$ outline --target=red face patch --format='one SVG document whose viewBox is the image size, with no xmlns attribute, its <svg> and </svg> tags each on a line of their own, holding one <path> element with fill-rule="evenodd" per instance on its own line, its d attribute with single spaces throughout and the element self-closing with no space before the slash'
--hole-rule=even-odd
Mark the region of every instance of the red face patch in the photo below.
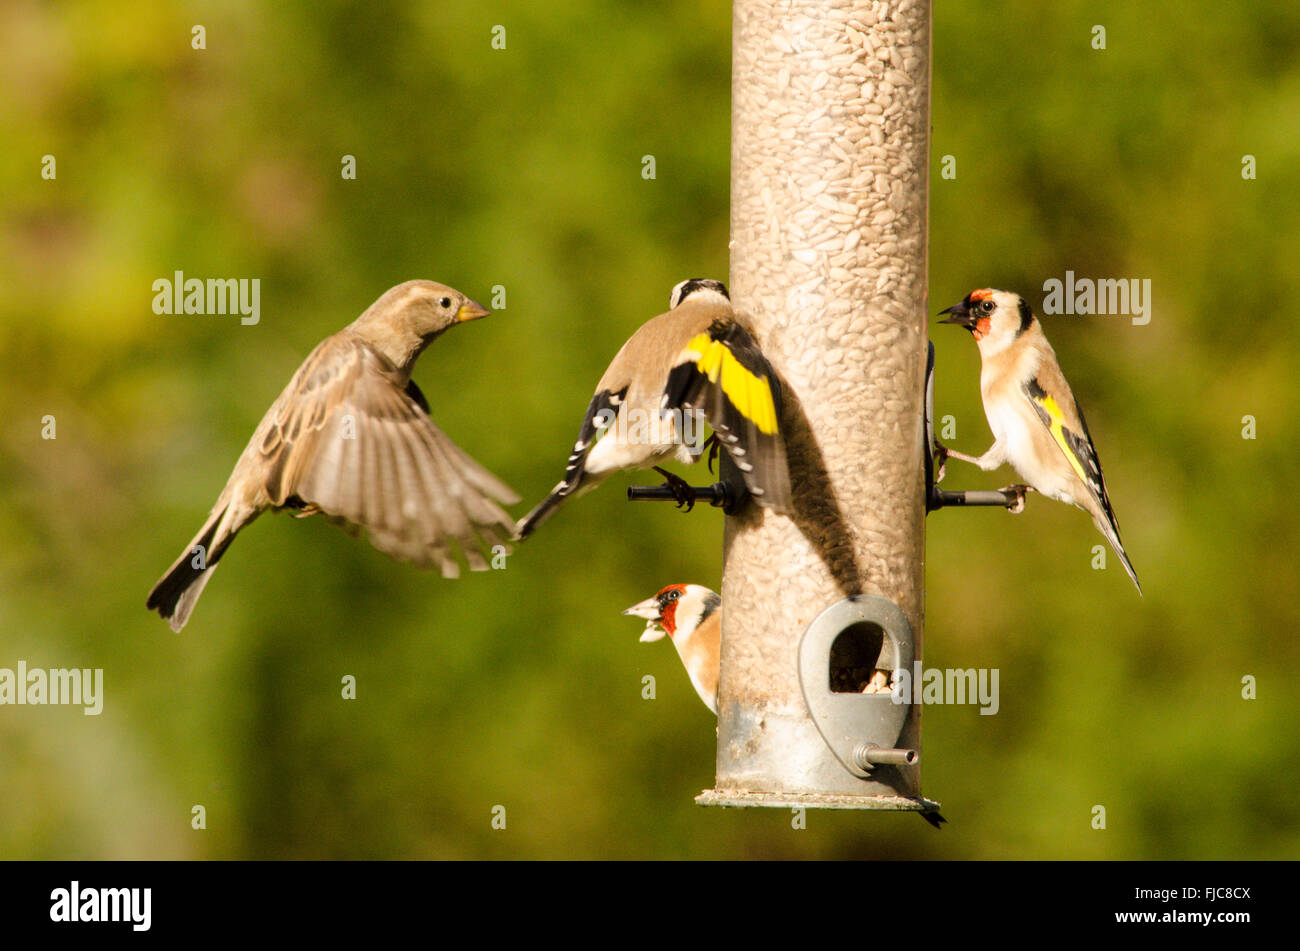
<svg viewBox="0 0 1300 951">
<path fill-rule="evenodd" d="M 988 335 L 991 329 L 991 319 L 987 317 L 978 318 L 972 328 L 972 332 L 976 342 Z"/>
<path fill-rule="evenodd" d="M 676 628 L 675 615 L 678 601 L 672 601 L 666 605 L 662 611 L 659 621 L 670 638 L 674 636 Z"/>
<path fill-rule="evenodd" d="M 993 294 L 993 290 L 988 288 L 974 290 L 967 296 L 970 303 L 978 302 L 988 298 Z"/>
<path fill-rule="evenodd" d="M 684 592 L 684 585 L 672 585 L 662 590 L 657 596 L 660 603 L 660 613 L 659 622 L 670 638 L 674 637 L 676 629 L 675 613 L 681 596 Z"/>
</svg>

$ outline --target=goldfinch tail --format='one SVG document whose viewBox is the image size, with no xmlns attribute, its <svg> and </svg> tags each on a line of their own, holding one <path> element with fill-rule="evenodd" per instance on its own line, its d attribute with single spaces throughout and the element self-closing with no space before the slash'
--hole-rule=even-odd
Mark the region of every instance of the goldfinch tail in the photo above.
<svg viewBox="0 0 1300 951">
<path fill-rule="evenodd" d="M 561 481 L 555 488 L 544 500 L 518 522 L 515 531 L 515 539 L 521 541 L 525 539 L 553 514 L 556 510 L 570 495 L 570 484 L 566 481 Z"/>
<path fill-rule="evenodd" d="M 1105 537 L 1119 559 L 1126 572 L 1134 584 L 1140 596 L 1142 596 L 1142 589 L 1135 571 L 1121 541 L 1117 526 L 1112 516 L 1106 520 L 1095 516 L 1094 520 L 1097 527 Z"/>
<path fill-rule="evenodd" d="M 552 514 L 564 500 L 594 486 L 594 482 L 585 470 L 587 459 L 597 438 L 610 424 L 627 392 L 627 386 L 615 393 L 607 390 L 598 391 L 590 403 L 581 426 L 579 436 L 567 461 L 565 477 L 538 506 L 518 522 L 514 539 L 520 541 L 526 538 Z"/>
</svg>

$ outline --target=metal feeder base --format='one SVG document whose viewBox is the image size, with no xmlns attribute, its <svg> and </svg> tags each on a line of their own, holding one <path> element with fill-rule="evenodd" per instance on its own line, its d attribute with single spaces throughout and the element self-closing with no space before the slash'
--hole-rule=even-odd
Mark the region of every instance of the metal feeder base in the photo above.
<svg viewBox="0 0 1300 951">
<path fill-rule="evenodd" d="M 812 793 L 770 793 L 741 790 L 705 790 L 694 799 L 697 804 L 708 806 L 845 809 L 930 812 L 940 810 L 941 804 L 935 801 L 923 798 L 917 799 L 895 796 L 870 796 L 832 795 Z"/>
</svg>

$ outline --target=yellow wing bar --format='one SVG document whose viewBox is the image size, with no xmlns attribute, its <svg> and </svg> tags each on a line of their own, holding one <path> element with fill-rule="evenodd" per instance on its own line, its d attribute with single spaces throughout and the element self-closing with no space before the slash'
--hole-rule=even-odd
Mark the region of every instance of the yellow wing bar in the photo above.
<svg viewBox="0 0 1300 951">
<path fill-rule="evenodd" d="M 777 414 L 769 382 L 765 376 L 759 376 L 747 370 L 722 341 L 714 340 L 706 333 L 701 333 L 691 340 L 687 349 L 698 355 L 696 366 L 699 372 L 720 388 L 738 411 L 764 434 L 773 435 L 778 431 Z"/>
<path fill-rule="evenodd" d="M 1093 481 L 1086 473 L 1082 464 L 1066 437 L 1064 430 L 1064 415 L 1059 405 L 1054 398 L 1049 395 L 1044 395 L 1040 397 L 1031 396 L 1031 399 L 1041 407 L 1047 415 L 1049 430 L 1054 439 L 1060 447 L 1073 469 L 1085 486 L 1091 485 Z"/>
</svg>

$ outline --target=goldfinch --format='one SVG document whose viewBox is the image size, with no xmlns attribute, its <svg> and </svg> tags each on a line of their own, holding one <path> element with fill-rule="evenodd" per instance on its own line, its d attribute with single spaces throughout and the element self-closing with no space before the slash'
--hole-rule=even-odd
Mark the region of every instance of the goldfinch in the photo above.
<svg viewBox="0 0 1300 951">
<path fill-rule="evenodd" d="M 565 476 L 539 505 L 519 522 L 517 536 L 525 539 L 567 499 L 594 488 L 609 475 L 623 469 L 656 468 L 678 495 L 679 505 L 694 502 L 688 485 L 655 465 L 672 457 L 685 464 L 697 461 L 701 449 L 690 449 L 701 413 L 741 473 L 752 496 L 764 506 L 783 513 L 790 511 L 790 486 L 780 428 L 781 392 L 777 377 L 748 332 L 736 321 L 725 285 L 715 280 L 694 279 L 681 282 L 671 291 L 669 311 L 646 322 L 620 349 L 597 385 L 566 467 Z"/>
<path fill-rule="evenodd" d="M 624 610 L 622 614 L 643 618 L 648 623 L 640 637 L 641 643 L 661 640 L 666 634 L 672 641 L 698 695 L 713 714 L 717 715 L 721 622 L 721 596 L 704 586 L 692 584 L 673 584 L 662 589 L 655 595 Z M 919 812 L 923 819 L 937 829 L 947 820 L 935 809 Z M 887 678 L 882 693 L 889 690 Z"/>
<path fill-rule="evenodd" d="M 658 641 L 667 635 L 672 641 L 699 697 L 716 716 L 721 622 L 721 597 L 710 589 L 694 584 L 675 584 L 666 587 L 650 598 L 624 610 L 622 614 L 646 619 L 647 623 L 640 642 Z"/>
<path fill-rule="evenodd" d="M 1082 413 L 1059 366 L 1057 358 L 1029 304 L 1016 293 L 993 289 L 973 290 L 964 300 L 940 313 L 951 315 L 941 322 L 967 327 L 975 338 L 982 360 L 981 393 L 988 422 L 995 438 L 993 445 L 979 458 L 944 449 L 943 454 L 974 463 L 987 472 L 1008 461 L 1031 488 L 1051 498 L 1077 506 L 1089 513 L 1141 594 L 1140 584 L 1120 538 L 1119 528 L 1104 483 L 1100 461 Z"/>
<path fill-rule="evenodd" d="M 489 567 L 478 546 L 501 543 L 513 530 L 514 522 L 496 503 L 517 503 L 517 495 L 453 443 L 430 419 L 427 401 L 410 375 L 422 350 L 451 326 L 488 315 L 488 311 L 455 289 L 428 281 L 409 281 L 387 291 L 353 323 L 323 341 L 310 354 L 259 423 L 202 529 L 150 592 L 146 603 L 180 632 L 221 557 L 238 532 L 264 511 L 289 509 L 300 518 L 318 512 L 353 535 L 364 528 L 376 549 L 425 568 L 438 563 L 444 576 L 455 577 L 460 570 L 451 546 L 454 541 L 472 570 Z"/>
</svg>

